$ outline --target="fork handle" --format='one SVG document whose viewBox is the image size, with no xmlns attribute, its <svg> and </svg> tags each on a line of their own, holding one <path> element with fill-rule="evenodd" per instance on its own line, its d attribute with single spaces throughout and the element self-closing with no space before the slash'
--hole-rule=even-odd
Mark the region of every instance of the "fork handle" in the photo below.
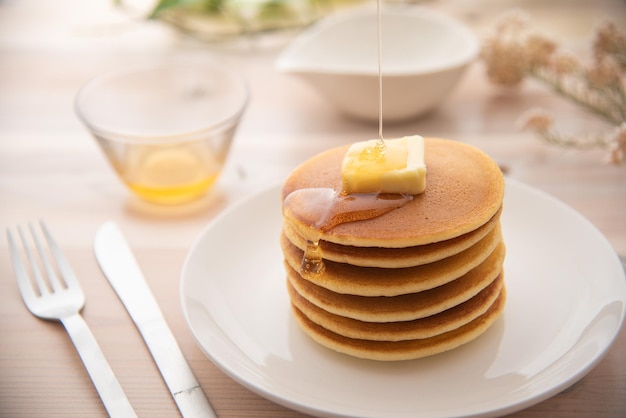
<svg viewBox="0 0 626 418">
<path fill-rule="evenodd" d="M 136 414 L 102 352 L 96 340 L 88 326 L 80 314 L 76 314 L 61 319 L 61 320 L 78 352 L 110 417 L 136 417 Z"/>
</svg>

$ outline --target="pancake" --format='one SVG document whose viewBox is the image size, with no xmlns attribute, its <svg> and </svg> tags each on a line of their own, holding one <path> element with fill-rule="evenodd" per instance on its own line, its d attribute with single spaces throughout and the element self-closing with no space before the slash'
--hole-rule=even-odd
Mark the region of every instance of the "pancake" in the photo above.
<svg viewBox="0 0 626 418">
<path fill-rule="evenodd" d="M 394 361 L 415 359 L 436 354 L 454 349 L 475 339 L 486 331 L 498 318 L 504 309 L 507 289 L 503 288 L 499 296 L 486 312 L 472 321 L 454 330 L 428 338 L 402 341 L 375 341 L 345 337 L 329 330 L 313 322 L 296 307 L 292 303 L 292 308 L 295 317 L 303 331 L 320 344 L 336 351 L 360 358 L 384 361 Z"/>
<path fill-rule="evenodd" d="M 361 358 L 387 361 L 420 358 L 453 349 L 476 338 L 487 330 L 503 311 L 506 297 L 503 267 L 506 250 L 500 224 L 504 191 L 504 179 L 497 164 L 480 150 L 459 142 L 430 138 L 425 140 L 426 188 L 423 193 L 412 195 L 382 193 L 342 194 L 341 164 L 348 147 L 335 148 L 314 157 L 297 167 L 287 178 L 282 189 L 283 226 L 280 239 L 287 279 L 286 286 L 294 315 L 301 328 L 314 340 L 331 349 Z"/>
<path fill-rule="evenodd" d="M 420 266 L 395 269 L 370 267 L 361 267 L 324 260 L 325 270 L 324 274 L 318 275 L 312 275 L 306 278 L 318 286 L 340 293 L 364 296 L 394 296 L 426 290 L 448 283 L 460 277 L 483 262 L 493 251 L 502 239 L 499 225 L 480 241 L 471 247 L 460 253 L 442 260 Z M 294 246 L 283 234 L 280 241 L 285 259 L 294 270 L 299 271 L 303 257 L 303 251 Z"/>
<path fill-rule="evenodd" d="M 330 313 L 362 321 L 375 322 L 408 321 L 434 315 L 469 300 L 488 286 L 501 274 L 505 253 L 505 245 L 501 242 L 488 258 L 482 263 L 459 278 L 454 280 L 447 284 L 425 291 L 390 297 L 370 297 L 354 295 L 339 294 L 316 285 L 301 277 L 299 273 L 286 265 L 288 281 L 298 294 L 312 304 Z"/>
<path fill-rule="evenodd" d="M 426 190 L 398 208 L 371 219 L 342 223 L 327 231 L 320 231 L 315 224 L 320 215 L 309 201 L 294 201 L 291 208 L 283 208 L 284 219 L 305 239 L 314 241 L 318 239 L 343 245 L 362 247 L 404 248 L 453 239 L 475 230 L 489 221 L 500 209 L 504 193 L 504 179 L 497 164 L 486 154 L 474 147 L 463 143 L 444 139 L 424 138 L 425 160 L 427 167 Z M 342 189 L 341 165 L 348 146 L 344 146 L 326 151 L 313 157 L 299 166 L 291 173 L 283 184 L 282 193 L 283 200 L 294 191 L 305 188 L 323 188 Z"/>
<path fill-rule="evenodd" d="M 325 259 L 341 263 L 345 263 L 357 266 L 370 267 L 399 268 L 416 266 L 433 262 L 452 256 L 472 246 L 486 236 L 498 223 L 502 209 L 500 209 L 489 221 L 475 230 L 455 238 L 448 240 L 420 246 L 415 246 L 404 248 L 361 247 L 347 246 L 321 240 L 318 244 Z M 286 221 L 283 225 L 283 232 L 286 238 L 295 246 L 304 251 L 307 244 L 306 239 L 298 234 L 296 229 Z"/>
<path fill-rule="evenodd" d="M 366 322 L 333 314 L 321 309 L 308 301 L 303 297 L 287 282 L 289 294 L 293 305 L 311 321 L 335 333 L 350 338 L 377 341 L 401 341 L 428 338 L 454 330 L 470 322 L 485 313 L 498 297 L 503 286 L 502 276 L 501 275 L 472 298 L 451 308 L 434 315 L 409 321 L 379 322 Z"/>
</svg>

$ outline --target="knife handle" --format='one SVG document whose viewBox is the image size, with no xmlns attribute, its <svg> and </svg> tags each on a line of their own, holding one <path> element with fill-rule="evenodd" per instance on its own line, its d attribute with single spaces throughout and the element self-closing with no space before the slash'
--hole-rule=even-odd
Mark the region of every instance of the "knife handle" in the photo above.
<svg viewBox="0 0 626 418">
<path fill-rule="evenodd" d="M 175 338 L 163 317 L 143 322 L 138 328 L 144 339 L 183 417 L 188 418 L 194 417 L 203 418 L 217 418 L 206 396 L 183 355 L 177 343 Z"/>
<path fill-rule="evenodd" d="M 78 352 L 84 365 L 88 372 L 101 399 L 110 417 L 136 417 L 136 414 L 102 352 L 96 340 L 85 321 L 80 314 L 76 314 L 61 319 L 61 320 Z"/>
</svg>

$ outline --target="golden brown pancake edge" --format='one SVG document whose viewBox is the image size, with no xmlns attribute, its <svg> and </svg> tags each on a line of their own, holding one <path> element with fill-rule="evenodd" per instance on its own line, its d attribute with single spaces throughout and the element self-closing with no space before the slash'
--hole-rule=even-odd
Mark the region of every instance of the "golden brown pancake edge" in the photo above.
<svg viewBox="0 0 626 418">
<path fill-rule="evenodd" d="M 402 248 L 364 247 L 347 246 L 321 240 L 318 244 L 325 259 L 337 262 L 366 267 L 400 268 L 405 267 L 410 267 L 433 262 L 452 256 L 472 246 L 486 236 L 496 225 L 499 221 L 502 210 L 501 209 L 486 223 L 475 230 L 449 240 L 424 245 Z M 283 232 L 290 242 L 303 251 L 306 249 L 307 240 L 298 234 L 296 229 L 287 222 L 283 223 Z"/>
<path fill-rule="evenodd" d="M 287 279 L 297 292 L 309 302 L 324 310 L 337 315 L 368 322 L 408 321 L 425 317 L 439 313 L 466 301 L 481 291 L 495 280 L 502 273 L 505 254 L 505 245 L 501 242 L 485 261 L 462 276 L 446 284 L 424 291 L 399 295 L 394 297 L 378 296 L 373 297 L 343 294 L 336 293 L 315 284 L 301 277 L 299 273 L 286 264 Z"/>
<path fill-rule="evenodd" d="M 470 322 L 486 312 L 498 296 L 504 284 L 501 274 L 496 279 L 470 299 L 448 309 L 433 315 L 409 321 L 375 322 L 362 321 L 330 313 L 311 303 L 299 294 L 288 280 L 287 285 L 292 304 L 311 321 L 337 334 L 348 338 L 377 341 L 399 341 L 430 338 L 458 328 Z"/>
<path fill-rule="evenodd" d="M 322 234 L 320 239 L 343 245 L 357 246 L 401 248 L 427 244 L 451 239 L 475 230 L 490 220 L 501 207 L 504 194 L 504 178 L 498 166 L 487 154 L 475 147 L 456 141 L 432 138 L 425 138 L 425 160 L 427 167 L 426 190 L 401 207 L 371 219 L 341 224 Z M 332 188 L 340 192 L 342 187 L 341 164 L 348 146 L 331 149 L 313 157 L 294 169 L 285 181 L 281 190 L 283 200 L 293 191 L 304 188 Z M 284 211 L 284 215 L 301 236 L 311 240 L 319 231 L 310 223 L 306 223 L 289 211 Z"/>
<path fill-rule="evenodd" d="M 429 338 L 394 342 L 386 341 L 371 341 L 347 338 L 332 332 L 312 322 L 292 304 L 292 310 L 298 323 L 303 331 L 318 343 L 332 350 L 359 358 L 382 361 L 396 361 L 417 359 L 449 351 L 468 343 L 486 332 L 500 316 L 504 309 L 506 297 L 506 287 L 504 287 L 496 300 L 484 314 L 465 325 L 452 331 Z"/>
<path fill-rule="evenodd" d="M 460 253 L 439 261 L 419 266 L 403 268 L 391 268 L 361 267 L 324 260 L 325 268 L 324 274 L 306 277 L 313 283 L 338 293 L 366 296 L 394 296 L 426 290 L 445 284 L 463 275 L 484 261 L 493 251 L 502 240 L 501 230 L 499 225 L 481 240 L 469 248 Z M 294 270 L 299 271 L 304 253 L 296 247 L 282 234 L 280 242 L 285 259 Z"/>
</svg>

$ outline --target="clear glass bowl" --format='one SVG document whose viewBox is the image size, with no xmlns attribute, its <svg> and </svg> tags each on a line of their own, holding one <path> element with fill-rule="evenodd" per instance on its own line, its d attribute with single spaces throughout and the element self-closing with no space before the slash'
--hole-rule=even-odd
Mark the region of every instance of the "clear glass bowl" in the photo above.
<svg viewBox="0 0 626 418">
<path fill-rule="evenodd" d="M 249 100 L 249 92 L 245 82 L 231 71 L 214 63 L 174 62 L 166 64 L 127 69 L 98 76 L 79 89 L 75 101 L 75 110 L 80 119 L 95 138 L 114 169 L 124 183 L 139 197 L 150 202 L 162 204 L 176 204 L 190 201 L 204 194 L 214 183 L 222 170 L 238 125 Z"/>
</svg>

